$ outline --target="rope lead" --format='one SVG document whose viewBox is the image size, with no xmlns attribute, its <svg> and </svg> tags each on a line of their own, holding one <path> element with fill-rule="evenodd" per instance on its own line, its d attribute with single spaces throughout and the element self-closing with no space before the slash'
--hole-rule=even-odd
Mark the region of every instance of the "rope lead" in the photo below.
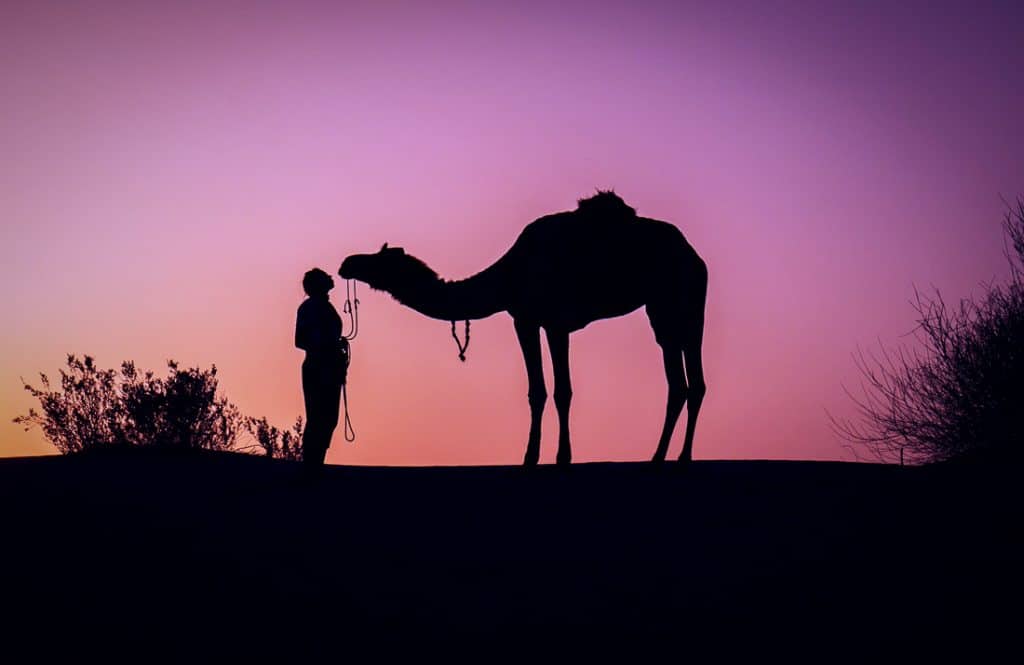
<svg viewBox="0 0 1024 665">
<path fill-rule="evenodd" d="M 349 315 L 350 329 L 348 335 L 343 335 L 344 339 L 351 341 L 357 337 L 359 329 L 358 309 L 360 302 L 358 298 L 356 282 L 352 280 L 346 280 L 346 298 L 343 308 L 343 312 Z M 350 418 L 347 397 L 347 366 L 351 361 L 351 348 L 349 345 L 348 358 L 346 364 L 346 375 L 342 385 L 342 392 L 344 407 L 344 437 L 346 442 L 351 443 L 355 441 L 356 435 Z"/>
<path fill-rule="evenodd" d="M 360 302 L 357 296 L 356 283 L 352 280 L 346 280 L 346 300 L 343 307 L 343 313 L 348 314 L 350 322 L 350 329 L 349 334 L 344 336 L 350 341 L 354 340 L 358 334 L 359 325 L 358 318 L 358 309 Z"/>
<path fill-rule="evenodd" d="M 344 418 L 344 437 L 346 442 L 351 443 L 355 441 L 356 435 L 350 419 L 347 398 L 347 384 L 342 384 L 342 392 L 344 404 L 344 409 L 345 413 Z"/>
</svg>

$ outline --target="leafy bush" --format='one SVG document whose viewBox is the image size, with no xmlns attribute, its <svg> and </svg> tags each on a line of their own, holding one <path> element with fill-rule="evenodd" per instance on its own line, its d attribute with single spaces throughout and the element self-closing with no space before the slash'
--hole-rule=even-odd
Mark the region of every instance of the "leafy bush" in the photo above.
<svg viewBox="0 0 1024 665">
<path fill-rule="evenodd" d="M 958 306 L 949 306 L 938 291 L 928 294 L 917 292 L 914 306 L 917 313 L 917 335 L 921 348 L 917 351 L 881 349 L 880 355 L 857 353 L 856 360 L 863 377 L 863 397 L 852 397 L 858 409 L 858 422 L 832 420 L 840 435 L 884 461 L 902 460 L 905 452 L 910 462 L 931 462 L 958 459 L 1008 460 L 1021 458 L 1024 427 L 1024 275 L 1024 201 L 1020 200 L 1006 212 L 1003 225 L 1011 274 L 1006 284 L 988 284 L 979 298 L 961 300 Z"/>
<path fill-rule="evenodd" d="M 152 371 L 140 372 L 132 361 L 123 362 L 119 370 L 99 368 L 92 357 L 68 355 L 66 369 L 60 369 L 60 388 L 55 390 L 46 374 L 40 374 L 41 389 L 25 382 L 24 388 L 40 401 L 40 410 L 30 409 L 28 414 L 13 419 L 27 429 L 38 426 L 50 442 L 63 454 L 108 448 L 155 447 L 184 450 L 247 450 L 254 447 L 262 448 L 270 456 L 295 459 L 302 432 L 301 419 L 290 431 L 282 433 L 263 419 L 244 418 L 236 407 L 218 394 L 217 369 L 182 368 L 174 361 L 168 361 L 168 374 L 160 379 Z M 247 432 L 257 440 L 256 446 L 240 447 L 242 432 Z"/>
</svg>

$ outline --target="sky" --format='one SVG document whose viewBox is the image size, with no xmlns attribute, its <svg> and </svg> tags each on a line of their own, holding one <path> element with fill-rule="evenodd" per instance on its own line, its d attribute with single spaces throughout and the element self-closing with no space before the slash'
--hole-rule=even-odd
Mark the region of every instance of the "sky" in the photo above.
<svg viewBox="0 0 1024 665">
<path fill-rule="evenodd" d="M 170 357 L 187 366 L 217 366 L 223 393 L 244 412 L 286 426 L 302 413 L 299 352 L 291 343 L 303 272 L 316 265 L 334 274 L 345 255 L 375 251 L 384 242 L 403 247 L 449 279 L 476 273 L 502 255 L 527 223 L 603 188 L 613 188 L 641 214 L 675 223 L 707 262 L 710 273 L 704 358 L 708 389 L 697 430 L 694 458 L 852 459 L 825 415 L 853 412 L 842 386 L 857 387 L 856 348 L 912 343 L 914 287 L 936 288 L 955 300 L 1007 275 L 1000 226 L 1006 198 L 1024 194 L 1022 11 L 1012 3 L 657 2 L 437 3 L 287 2 L 4 2 L 0 8 L 0 338 L 0 456 L 53 453 L 41 435 L 10 422 L 34 404 L 20 382 L 58 371 L 67 353 L 90 354 L 109 368 L 127 359 L 160 372 Z M 529 419 L 525 372 L 509 316 L 502 313 L 474 324 L 467 363 L 460 363 L 448 328 L 364 287 L 349 383 L 349 406 L 359 438 L 350 446 L 336 433 L 328 463 L 385 465 L 516 464 L 523 458 Z M 571 337 L 573 460 L 645 460 L 653 454 L 662 423 L 666 390 L 659 350 L 641 309 L 626 317 L 595 323 Z M 554 461 L 558 420 L 551 404 L 545 415 L 541 462 Z M 683 438 L 679 427 L 669 453 L 678 456 Z M 344 281 L 332 296 L 340 311 Z"/>
</svg>

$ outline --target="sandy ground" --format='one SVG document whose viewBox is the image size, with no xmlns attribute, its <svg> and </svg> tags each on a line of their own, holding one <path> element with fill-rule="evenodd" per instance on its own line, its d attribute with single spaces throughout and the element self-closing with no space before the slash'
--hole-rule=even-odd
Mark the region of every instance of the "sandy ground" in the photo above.
<svg viewBox="0 0 1024 665">
<path fill-rule="evenodd" d="M 838 655 L 960 650 L 973 655 L 1019 652 L 1022 532 L 1021 491 L 1012 469 L 942 468 L 916 469 L 840 463 L 699 461 L 686 470 L 642 464 L 589 464 L 528 470 L 516 467 L 400 468 L 328 467 L 317 485 L 302 484 L 292 464 L 233 454 L 175 455 L 136 450 L 128 454 L 0 460 L 2 642 L 8 652 L 30 648 L 38 660 L 92 656 L 138 660 L 341 660 L 366 650 L 376 656 L 459 654 L 481 663 L 521 654 L 536 659 L 619 654 L 630 660 L 680 658 L 710 647 L 719 655 L 799 651 Z"/>
</svg>

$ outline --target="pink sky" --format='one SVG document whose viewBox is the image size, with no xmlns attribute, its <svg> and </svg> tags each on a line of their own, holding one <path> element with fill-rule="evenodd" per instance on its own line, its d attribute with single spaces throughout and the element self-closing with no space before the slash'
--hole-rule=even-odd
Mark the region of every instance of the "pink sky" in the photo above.
<svg viewBox="0 0 1024 665">
<path fill-rule="evenodd" d="M 161 370 L 166 359 L 219 368 L 223 391 L 244 411 L 286 425 L 302 412 L 298 352 L 291 343 L 302 272 L 317 265 L 334 274 L 344 255 L 399 244 L 451 279 L 476 272 L 502 254 L 525 224 L 599 188 L 613 187 L 642 214 L 676 223 L 711 269 L 705 360 L 709 388 L 697 434 L 694 457 L 848 459 L 824 412 L 849 413 L 841 385 L 858 383 L 850 352 L 877 342 L 899 343 L 913 326 L 912 287 L 935 285 L 951 298 L 977 293 L 979 283 L 1006 275 L 999 225 L 1005 197 L 1024 193 L 1020 13 L 1011 3 L 907 4 L 841 9 L 810 1 L 767 10 L 762 3 L 384 3 L 32 3 L 0 7 L 0 284 L 0 456 L 53 452 L 38 432 L 26 434 L 9 420 L 34 404 L 18 379 L 56 371 L 68 352 L 93 354 L 104 367 L 127 359 Z M 361 330 L 350 375 L 350 402 L 359 440 L 347 447 L 338 432 L 327 461 L 356 464 L 486 464 L 520 462 L 529 425 L 525 374 L 509 317 L 500 315 L 474 325 L 468 363 L 460 364 L 447 328 L 364 288 Z M 642 460 L 652 455 L 663 416 L 665 389 L 659 351 L 641 310 L 627 317 L 595 324 L 572 337 L 574 460 Z M 547 409 L 542 462 L 555 458 L 556 413 Z M 681 427 L 669 455 L 679 455 Z"/>
</svg>

